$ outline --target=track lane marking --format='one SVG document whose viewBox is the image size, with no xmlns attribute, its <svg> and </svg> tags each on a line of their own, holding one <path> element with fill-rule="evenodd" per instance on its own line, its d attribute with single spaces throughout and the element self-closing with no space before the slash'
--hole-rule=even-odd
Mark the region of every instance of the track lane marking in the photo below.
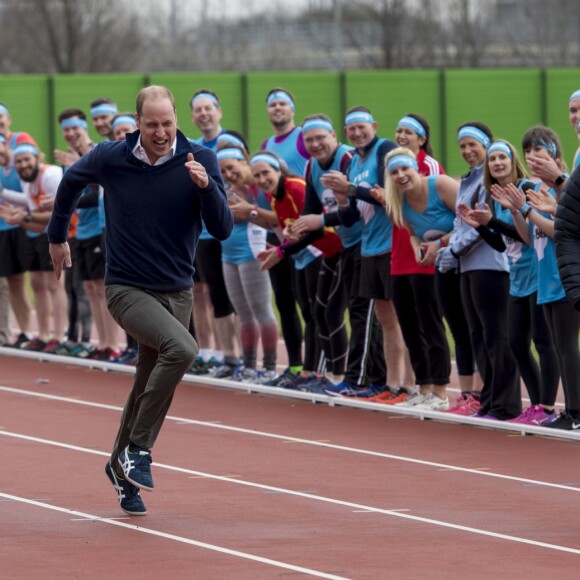
<svg viewBox="0 0 580 580">
<path fill-rule="evenodd" d="M 560 489 L 568 491 L 580 492 L 580 487 L 547 482 L 487 471 L 482 471 L 476 468 L 468 468 L 435 462 L 362 449 L 305 439 L 220 424 L 213 421 L 202 421 L 168 415 L 165 419 L 178 422 L 256 436 L 280 440 L 284 443 L 292 442 L 335 450 L 393 460 L 435 468 L 440 471 L 457 472 L 483 476 L 551 488 Z M 72 398 L 46 394 L 15 388 L 0 386 L 0 392 L 10 392 L 27 396 L 35 397 L 39 395 L 52 400 L 97 408 L 122 412 L 123 407 L 88 401 L 80 401 Z"/>
<path fill-rule="evenodd" d="M 317 577 L 332 580 L 349 580 L 345 577 L 338 576 L 299 566 L 231 549 L 152 529 L 123 522 L 116 518 L 104 518 L 99 516 L 44 503 L 1 492 L 0 497 L 34 506 L 59 512 L 74 516 L 82 520 L 98 521 L 107 524 L 125 528 L 134 531 L 178 542 L 245 559 Z"/>
<path fill-rule="evenodd" d="M 488 537 L 549 549 L 557 551 L 580 555 L 580 549 L 573 548 L 490 531 L 404 513 L 394 510 L 383 509 L 343 500 L 336 499 L 249 481 L 233 479 L 227 477 L 155 462 L 155 465 L 160 468 L 188 475 L 196 475 L 219 481 L 260 489 L 273 493 L 279 493 L 349 508 L 382 514 L 394 517 Z M 34 442 L 95 455 L 109 457 L 110 453 L 26 435 L 4 431 L 0 431 L 0 435 Z M 0 492 L 0 497 L 14 497 Z"/>
</svg>

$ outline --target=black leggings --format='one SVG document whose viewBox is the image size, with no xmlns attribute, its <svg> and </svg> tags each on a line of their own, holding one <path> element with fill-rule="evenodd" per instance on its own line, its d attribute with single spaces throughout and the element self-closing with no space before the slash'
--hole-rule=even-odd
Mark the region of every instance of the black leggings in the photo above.
<svg viewBox="0 0 580 580">
<path fill-rule="evenodd" d="M 564 394 L 566 411 L 576 418 L 580 418 L 580 353 L 578 347 L 578 339 L 580 328 L 580 313 L 575 310 L 571 303 L 566 300 L 543 304 L 545 316 L 555 348 L 559 363 Z"/>
<path fill-rule="evenodd" d="M 437 270 L 435 276 L 435 287 L 440 308 L 447 322 L 455 344 L 455 353 L 458 375 L 469 376 L 474 375 L 474 357 L 468 325 L 461 297 L 460 282 L 460 275 L 454 271 L 443 273 Z"/>
<path fill-rule="evenodd" d="M 560 378 L 558 359 L 548 327 L 542 306 L 537 305 L 537 292 L 521 298 L 510 295 L 508 307 L 510 345 L 517 362 L 519 372 L 526 387 L 532 405 L 538 405 L 553 406 L 555 402 Z M 539 366 L 531 351 L 531 342 L 532 338 L 539 356 Z"/>
<path fill-rule="evenodd" d="M 479 270 L 461 273 L 461 295 L 468 323 L 475 358 L 484 383 L 481 395 L 481 415 L 489 414 L 503 420 L 516 417 L 521 413 L 521 397 L 516 362 L 509 346 L 508 325 L 509 273 L 491 270 Z"/>
<path fill-rule="evenodd" d="M 196 265 L 199 271 L 201 281 L 207 283 L 211 302 L 213 309 L 214 318 L 222 318 L 234 313 L 234 309 L 230 301 L 225 284 L 223 273 L 221 257 L 221 243 L 217 240 L 212 238 L 208 239 L 199 240 L 196 255 Z"/>
<path fill-rule="evenodd" d="M 391 275 L 391 283 L 392 297 L 405 343 L 408 349 L 411 363 L 415 374 L 416 384 L 421 385 L 429 384 L 442 385 L 448 385 L 451 368 L 449 347 L 439 307 L 436 298 L 434 276 L 429 274 L 413 274 L 411 275 Z"/>
</svg>

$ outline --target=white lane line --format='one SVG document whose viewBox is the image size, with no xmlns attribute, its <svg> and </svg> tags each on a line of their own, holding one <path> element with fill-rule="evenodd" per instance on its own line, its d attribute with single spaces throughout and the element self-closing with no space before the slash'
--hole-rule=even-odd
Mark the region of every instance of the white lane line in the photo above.
<svg viewBox="0 0 580 580">
<path fill-rule="evenodd" d="M 403 513 L 396 511 L 326 497 L 254 482 L 229 478 L 212 474 L 160 463 L 154 463 L 157 467 L 189 475 L 196 475 L 219 481 L 265 490 L 271 492 L 278 493 L 360 510 L 368 511 L 418 522 L 470 533 L 548 549 L 580 555 L 580 549 L 542 542 L 452 523 Z M 109 453 L 81 447 L 73 445 L 5 431 L 0 431 L 0 435 L 21 439 L 81 452 L 108 457 Z"/>
<path fill-rule="evenodd" d="M 489 477 L 544 487 L 576 492 L 580 492 L 580 488 L 571 485 L 547 482 L 518 477 L 499 473 L 482 471 L 476 468 L 467 468 L 453 465 L 434 462 L 345 446 L 265 432 L 220 424 L 213 421 L 208 422 L 168 415 L 166 419 L 203 427 L 208 427 L 222 430 L 280 440 L 284 443 L 292 442 L 335 450 L 387 459 L 436 468 L 443 471 L 457 472 Z M 121 412 L 123 407 L 87 401 L 81 401 L 67 397 L 46 394 L 8 387 L 0 386 L 0 391 L 11 392 L 27 396 L 39 396 L 56 401 Z"/>
<path fill-rule="evenodd" d="M 48 504 L 0 492 L 0 496 L 9 499 L 42 508 L 48 509 L 82 518 L 88 520 L 95 520 L 103 523 L 121 527 L 134 531 L 206 549 L 272 566 L 331 580 L 347 580 L 345 577 L 329 574 L 311 569 L 298 566 L 227 548 L 194 540 L 188 538 L 122 522 L 114 518 L 103 518 L 95 515 Z"/>
</svg>

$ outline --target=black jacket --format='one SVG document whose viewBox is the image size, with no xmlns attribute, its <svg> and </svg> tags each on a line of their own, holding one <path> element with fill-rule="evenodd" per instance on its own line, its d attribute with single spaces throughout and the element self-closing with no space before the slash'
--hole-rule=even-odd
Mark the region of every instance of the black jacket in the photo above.
<svg viewBox="0 0 580 580">
<path fill-rule="evenodd" d="M 580 310 L 580 166 L 575 169 L 565 185 L 564 190 L 560 197 L 555 222 L 555 246 L 561 280 L 569 300 L 573 303 L 576 310 Z"/>
</svg>

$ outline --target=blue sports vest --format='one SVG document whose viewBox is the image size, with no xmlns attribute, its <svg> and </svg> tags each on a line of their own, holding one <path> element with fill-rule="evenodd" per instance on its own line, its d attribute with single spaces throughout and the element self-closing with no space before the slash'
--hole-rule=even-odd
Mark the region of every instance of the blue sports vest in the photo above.
<svg viewBox="0 0 580 580">
<path fill-rule="evenodd" d="M 276 143 L 276 137 L 272 136 L 267 139 L 265 149 L 275 153 L 285 161 L 290 171 L 300 176 L 304 175 L 307 160 L 299 153 L 297 143 L 302 131 L 301 127 L 297 126 L 280 142 Z"/>
</svg>

